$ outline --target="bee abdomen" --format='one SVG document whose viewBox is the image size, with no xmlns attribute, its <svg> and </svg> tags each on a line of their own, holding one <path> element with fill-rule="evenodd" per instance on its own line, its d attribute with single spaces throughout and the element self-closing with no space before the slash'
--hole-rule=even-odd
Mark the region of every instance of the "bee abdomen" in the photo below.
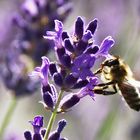
<svg viewBox="0 0 140 140">
<path fill-rule="evenodd" d="M 130 107 L 131 108 L 137 111 L 139 111 L 140 109 L 140 98 L 132 98 L 126 97 L 128 98 L 124 97 L 125 100 Z"/>
<path fill-rule="evenodd" d="M 120 89 L 123 97 L 130 108 L 135 109 L 133 110 L 139 111 L 140 109 L 140 95 L 139 90 L 135 87 L 131 85 L 126 84 L 122 84 L 124 85 L 119 86 Z"/>
</svg>

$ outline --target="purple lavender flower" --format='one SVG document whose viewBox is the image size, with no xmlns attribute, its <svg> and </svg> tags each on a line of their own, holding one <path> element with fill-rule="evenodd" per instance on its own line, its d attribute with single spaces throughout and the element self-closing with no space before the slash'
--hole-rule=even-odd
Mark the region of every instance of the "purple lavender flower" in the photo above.
<svg viewBox="0 0 140 140">
<path fill-rule="evenodd" d="M 40 133 L 40 130 L 43 126 L 43 117 L 41 116 L 36 116 L 33 121 L 30 121 L 30 122 L 32 125 L 34 129 L 34 133 L 38 133 L 36 134 Z"/>
<path fill-rule="evenodd" d="M 57 20 L 55 22 L 55 32 L 49 31 L 47 31 L 47 35 L 43 37 L 50 40 L 53 40 L 55 44 L 55 49 L 59 63 L 59 65 L 57 66 L 53 63 L 53 67 L 50 67 L 50 72 L 54 79 L 55 84 L 62 88 L 62 89 L 69 90 L 72 88 L 76 88 L 77 87 L 81 88 L 87 84 L 88 84 L 88 78 L 93 77 L 95 76 L 91 70 L 93 67 L 96 60 L 97 59 L 101 57 L 109 57 L 109 53 L 108 52 L 110 48 L 114 45 L 114 40 L 110 36 L 105 38 L 101 44 L 100 46 L 94 44 L 94 39 L 93 39 L 97 26 L 97 19 L 95 19 L 89 23 L 87 27 L 85 29 L 83 19 L 80 17 L 78 17 L 75 23 L 75 30 L 71 37 L 70 35 L 69 37 L 68 33 L 63 31 L 63 23 Z M 70 84 L 66 84 L 68 83 L 65 81 L 69 81 Z M 64 76 L 61 72 L 62 70 L 64 74 L 65 72 Z M 70 77 L 69 75 L 71 75 L 71 79 L 67 78 Z M 81 84 L 82 83 L 80 87 L 79 80 Z M 56 68 L 56 67 L 60 67 L 58 68 L 60 69 Z"/>
<path fill-rule="evenodd" d="M 41 116 L 36 116 L 33 121 L 30 121 L 30 122 L 32 125 L 34 130 L 33 134 L 29 131 L 28 130 L 24 132 L 24 136 L 26 140 L 43 140 L 44 135 L 46 131 L 46 128 L 43 128 L 43 117 Z M 58 122 L 58 126 L 56 130 L 51 133 L 48 139 L 49 140 L 57 140 L 61 139 L 61 135 L 60 135 L 66 125 L 66 120 L 63 119 Z"/>
<path fill-rule="evenodd" d="M 69 94 L 65 96 L 63 96 L 65 97 L 61 100 L 59 109 L 60 111 L 58 112 L 65 112 L 72 107 L 78 103 L 79 103 L 80 99 L 77 95 L 77 94 L 72 93 L 70 94 Z"/>
<path fill-rule="evenodd" d="M 47 86 L 48 84 L 48 77 L 49 63 L 50 63 L 48 58 L 44 56 L 43 58 L 42 56 L 42 63 L 41 67 L 36 67 L 34 71 L 29 75 L 32 76 L 39 76 L 39 77 L 41 80 L 41 82 L 43 86 Z"/>
<path fill-rule="evenodd" d="M 54 106 L 56 103 L 57 97 L 57 93 L 55 87 L 53 85 L 49 84 L 48 77 L 48 75 L 50 63 L 48 58 L 44 56 L 43 58 L 42 56 L 42 65 L 40 67 L 36 67 L 34 71 L 29 75 L 32 76 L 38 76 L 40 78 L 41 82 L 42 88 L 41 87 L 43 101 L 39 102 L 43 104 L 46 109 L 50 109 L 52 112 L 54 108 Z"/>
<path fill-rule="evenodd" d="M 43 37 L 50 40 L 54 40 L 55 44 L 55 47 L 60 48 L 62 47 L 62 37 L 61 39 L 63 29 L 63 25 L 61 21 L 57 20 L 53 21 L 55 22 L 55 32 L 49 31 L 47 32 L 47 36 L 45 36 Z"/>
<path fill-rule="evenodd" d="M 95 19 L 89 23 L 87 27 L 85 29 L 83 19 L 80 17 L 78 17 L 75 23 L 75 30 L 72 37 L 70 36 L 69 36 L 67 32 L 63 32 L 63 25 L 61 21 L 55 20 L 55 32 L 49 31 L 48 31 L 46 36 L 43 37 L 47 39 L 53 40 L 55 44 L 54 51 L 56 52 L 58 63 L 52 62 L 49 61 L 47 57 L 44 56 L 42 59 L 42 63 L 41 67 L 37 67 L 33 73 L 33 74 L 37 74 L 41 79 L 42 87 L 42 92 L 43 102 L 42 102 L 45 108 L 50 110 L 53 111 L 57 101 L 58 95 L 54 86 L 50 85 L 48 81 L 48 71 L 50 71 L 50 74 L 53 79 L 55 84 L 61 88 L 62 90 L 70 92 L 74 89 L 82 88 L 79 92 L 75 93 L 68 94 L 68 96 L 65 96 L 63 100 L 61 101 L 60 106 L 60 113 L 61 111 L 65 111 L 73 106 L 79 102 L 81 98 L 86 97 L 84 96 L 90 95 L 93 100 L 94 98 L 94 94 L 93 90 L 94 88 L 97 84 L 97 76 L 96 78 L 91 70 L 94 66 L 96 59 L 100 58 L 101 57 L 109 57 L 109 50 L 114 44 L 114 40 L 110 36 L 105 38 L 101 44 L 100 46 L 94 44 L 94 42 L 93 37 L 97 27 L 97 19 Z"/>
<path fill-rule="evenodd" d="M 75 23 L 75 30 L 72 36 L 69 36 L 68 33 L 63 31 L 63 25 L 61 21 L 55 19 L 55 31 L 48 31 L 46 36 L 43 37 L 50 40 L 53 40 L 54 44 L 54 49 L 57 59 L 57 63 L 49 61 L 47 57 L 42 57 L 42 64 L 40 67 L 36 67 L 34 72 L 32 73 L 33 75 L 37 74 L 40 77 L 42 86 L 41 90 L 42 92 L 43 102 L 42 102 L 45 108 L 50 110 L 53 112 L 49 122 L 49 126 L 45 129 L 41 131 L 42 126 L 44 122 L 41 123 L 39 118 L 37 116 L 32 123 L 34 131 L 33 139 L 41 140 L 42 135 L 49 140 L 58 140 L 65 139 L 60 137 L 60 134 L 66 124 L 66 121 L 62 120 L 58 123 L 58 127 L 56 131 L 55 131 L 50 134 L 50 131 L 56 115 L 58 113 L 66 112 L 69 109 L 78 103 L 84 97 L 88 95 L 94 100 L 94 89 L 98 84 L 98 79 L 91 70 L 94 66 L 96 59 L 103 57 L 109 57 L 109 49 L 114 45 L 114 41 L 110 36 L 104 39 L 100 46 L 94 44 L 93 37 L 97 27 L 97 19 L 95 19 L 88 24 L 87 28 L 84 27 L 84 22 L 82 18 L 78 17 Z M 48 70 L 55 83 L 58 87 L 59 85 L 60 91 L 58 95 L 55 86 L 49 84 L 48 77 Z M 66 96 L 62 100 L 63 92 L 72 92 Z M 80 87 L 80 91 L 74 92 L 72 90 Z M 31 137 L 30 133 L 25 132 L 27 136 Z"/>
<path fill-rule="evenodd" d="M 58 93 L 56 91 L 55 87 L 52 85 L 48 84 L 46 87 L 42 87 L 42 95 L 43 101 L 39 102 L 43 104 L 45 108 L 50 110 L 53 111 L 55 105 L 57 100 Z"/>
<path fill-rule="evenodd" d="M 110 49 L 114 44 L 115 43 L 111 36 L 109 36 L 105 38 L 102 42 L 100 46 L 99 50 L 96 55 L 97 57 L 102 56 L 107 57 L 111 57 L 108 51 L 110 50 Z"/>
<path fill-rule="evenodd" d="M 92 78 L 90 78 L 89 81 L 89 83 L 77 93 L 78 97 L 81 98 L 82 98 L 88 95 L 94 100 L 94 94 L 93 90 L 94 88 L 98 83 L 98 78 L 96 77 Z"/>
<path fill-rule="evenodd" d="M 34 130 L 34 134 L 32 135 L 30 131 L 26 131 L 24 132 L 24 136 L 26 140 L 42 140 L 41 131 L 41 130 L 43 127 L 43 117 L 41 116 L 36 116 L 33 121 L 29 121 L 32 125 Z"/>
<path fill-rule="evenodd" d="M 60 103 L 60 107 L 59 107 L 62 112 L 65 112 L 66 111 L 78 103 L 79 103 L 80 99 L 88 95 L 94 100 L 94 94 L 93 90 L 95 86 L 96 86 L 98 82 L 98 78 L 94 77 L 95 78 L 90 78 L 89 81 L 89 83 L 78 92 L 76 93 L 72 93 L 67 95 L 62 99 Z"/>
</svg>

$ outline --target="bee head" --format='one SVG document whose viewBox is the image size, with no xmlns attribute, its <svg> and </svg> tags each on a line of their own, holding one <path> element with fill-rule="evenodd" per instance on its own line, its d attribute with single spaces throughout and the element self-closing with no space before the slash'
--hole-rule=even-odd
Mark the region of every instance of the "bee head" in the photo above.
<svg viewBox="0 0 140 140">
<path fill-rule="evenodd" d="M 104 61 L 105 62 L 101 65 L 104 67 L 105 66 L 111 67 L 112 66 L 118 66 L 120 64 L 119 59 L 118 57 L 114 57 L 116 58 L 112 58 L 108 60 Z"/>
</svg>

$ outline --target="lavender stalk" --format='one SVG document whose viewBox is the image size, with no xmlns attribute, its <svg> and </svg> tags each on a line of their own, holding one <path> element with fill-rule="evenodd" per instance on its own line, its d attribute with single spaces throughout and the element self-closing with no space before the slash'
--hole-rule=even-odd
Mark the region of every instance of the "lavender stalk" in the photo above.
<svg viewBox="0 0 140 140">
<path fill-rule="evenodd" d="M 5 116 L 3 122 L 1 123 L 0 132 L 0 138 L 2 138 L 4 134 L 5 130 L 7 127 L 12 117 L 15 110 L 17 103 L 17 101 L 14 95 L 13 97 L 10 104 Z"/>
<path fill-rule="evenodd" d="M 47 129 L 44 137 L 44 140 L 47 140 L 49 135 L 54 122 L 56 117 L 58 108 L 62 97 L 64 91 L 62 89 L 59 94 L 57 102 L 55 106 L 55 108 L 52 114 L 48 123 Z"/>
</svg>

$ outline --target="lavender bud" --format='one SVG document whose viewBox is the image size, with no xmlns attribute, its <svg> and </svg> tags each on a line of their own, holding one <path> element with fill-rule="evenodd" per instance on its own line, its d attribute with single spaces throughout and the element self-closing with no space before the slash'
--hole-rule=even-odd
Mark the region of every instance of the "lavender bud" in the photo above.
<svg viewBox="0 0 140 140">
<path fill-rule="evenodd" d="M 98 46 L 92 46 L 94 47 L 90 47 L 86 49 L 85 53 L 88 54 L 94 54 L 98 52 L 99 48 Z"/>
<path fill-rule="evenodd" d="M 88 44 L 89 43 L 82 41 L 84 40 L 80 40 L 77 46 L 76 47 L 76 53 L 78 54 L 82 54 L 85 49 L 87 48 Z"/>
<path fill-rule="evenodd" d="M 47 107 L 53 109 L 54 104 L 52 95 L 48 92 L 44 92 L 46 93 L 43 93 L 43 100 Z"/>
<path fill-rule="evenodd" d="M 86 31 L 82 38 L 83 41 L 88 43 L 89 46 L 90 42 L 92 42 L 92 43 L 94 42 L 89 40 L 93 40 L 93 36 L 91 32 L 92 31 L 87 30 L 89 31 Z"/>
<path fill-rule="evenodd" d="M 58 124 L 57 132 L 60 133 L 61 133 L 64 128 L 65 127 L 67 123 L 65 119 L 61 120 L 60 120 Z"/>
<path fill-rule="evenodd" d="M 53 77 L 55 84 L 61 87 L 63 86 L 63 79 L 61 74 L 59 73 L 55 73 L 53 76 Z"/>
<path fill-rule="evenodd" d="M 83 87 L 87 85 L 89 83 L 88 80 L 80 80 L 71 88 L 76 89 L 78 89 Z"/>
<path fill-rule="evenodd" d="M 64 41 L 64 45 L 67 50 L 71 52 L 74 52 L 74 50 L 73 46 L 70 41 L 69 39 L 65 39 Z"/>
<path fill-rule="evenodd" d="M 78 17 L 75 23 L 75 33 L 79 40 L 80 39 L 81 39 L 83 35 L 84 29 L 83 25 L 84 27 L 84 23 L 81 17 Z"/>
<path fill-rule="evenodd" d="M 45 86 L 42 86 L 42 91 L 43 93 L 47 92 L 52 93 L 52 90 L 50 84 L 49 84 Z"/>
<path fill-rule="evenodd" d="M 60 134 L 66 125 L 66 120 L 62 119 L 64 120 L 61 120 L 59 121 L 57 130 L 52 133 L 50 134 L 52 135 L 50 135 L 48 140 L 59 140 L 60 138 Z"/>
<path fill-rule="evenodd" d="M 64 47 L 60 47 L 62 48 L 57 48 L 57 51 L 56 49 L 58 57 L 60 60 L 61 62 L 61 58 L 66 52 Z"/>
<path fill-rule="evenodd" d="M 43 117 L 41 116 L 36 116 L 33 121 L 28 121 L 32 124 L 34 131 L 34 133 L 39 134 L 41 127 L 42 129 L 43 123 Z"/>
<path fill-rule="evenodd" d="M 45 127 L 44 129 L 41 129 L 41 134 L 44 138 L 46 131 Z"/>
<path fill-rule="evenodd" d="M 66 32 L 62 32 L 62 40 L 66 40 L 64 39 L 69 38 L 68 33 Z"/>
<path fill-rule="evenodd" d="M 67 73 L 66 69 L 61 69 L 60 72 L 63 78 L 65 78 L 67 74 Z"/>
<path fill-rule="evenodd" d="M 60 136 L 60 135 L 61 134 L 56 131 L 55 131 L 49 136 L 48 140 L 59 140 Z"/>
<path fill-rule="evenodd" d="M 80 100 L 80 98 L 75 94 L 70 94 L 66 96 L 65 96 L 62 100 L 60 104 L 60 109 L 63 111 L 65 111 L 70 108 L 77 104 Z"/>
<path fill-rule="evenodd" d="M 49 70 L 52 77 L 54 73 L 57 72 L 56 64 L 54 63 L 50 63 L 49 68 Z"/>
<path fill-rule="evenodd" d="M 97 28 L 97 21 L 98 23 L 97 19 L 94 19 L 94 20 L 90 22 L 87 28 L 88 31 L 89 29 L 92 33 L 93 34 L 94 34 Z"/>
<path fill-rule="evenodd" d="M 72 75 L 74 74 L 70 74 L 65 78 L 64 85 L 65 83 L 65 87 L 70 88 L 76 83 L 78 78 L 76 78 Z"/>
<path fill-rule="evenodd" d="M 34 134 L 33 136 L 33 140 L 42 140 L 42 138 L 40 134 Z"/>
<path fill-rule="evenodd" d="M 32 140 L 32 136 L 30 131 L 25 131 L 24 134 L 25 139 L 28 140 Z"/>
<path fill-rule="evenodd" d="M 61 58 L 61 61 L 62 65 L 63 65 L 68 68 L 72 67 L 71 66 L 71 59 L 69 55 L 68 54 L 64 54 Z"/>
</svg>

